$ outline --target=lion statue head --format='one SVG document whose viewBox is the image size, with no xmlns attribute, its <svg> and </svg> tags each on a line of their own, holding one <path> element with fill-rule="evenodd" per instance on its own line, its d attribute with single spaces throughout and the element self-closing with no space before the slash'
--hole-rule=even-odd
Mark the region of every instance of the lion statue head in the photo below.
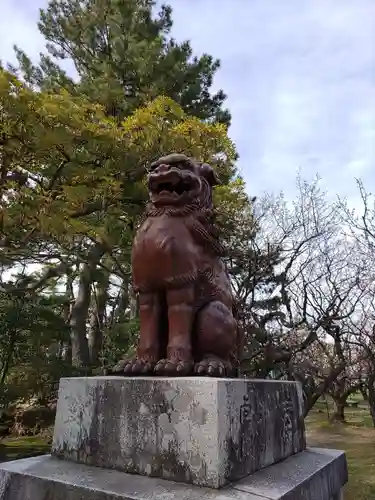
<svg viewBox="0 0 375 500">
<path fill-rule="evenodd" d="M 210 208 L 212 205 L 212 187 L 220 183 L 218 176 L 210 165 L 198 162 L 182 154 L 173 153 L 169 155 L 162 157 L 151 164 L 148 176 L 148 187 L 151 206 L 155 209 L 168 209 L 176 211 L 193 205 L 197 208 Z"/>
</svg>

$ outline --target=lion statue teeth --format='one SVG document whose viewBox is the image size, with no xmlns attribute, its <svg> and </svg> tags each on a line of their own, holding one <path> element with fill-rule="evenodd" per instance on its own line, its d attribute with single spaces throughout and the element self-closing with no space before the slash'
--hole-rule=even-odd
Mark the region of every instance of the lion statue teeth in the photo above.
<svg viewBox="0 0 375 500">
<path fill-rule="evenodd" d="M 211 165 L 199 163 L 182 154 L 170 154 L 152 163 L 148 177 L 150 203 L 146 211 L 145 218 L 134 239 L 132 250 L 132 270 L 134 291 L 139 295 L 140 321 L 139 342 L 135 358 L 121 360 L 111 372 L 126 375 L 148 375 L 179 376 L 200 375 L 220 377 L 237 376 L 240 343 L 239 330 L 233 312 L 233 302 L 229 278 L 221 257 L 223 249 L 219 241 L 213 220 L 212 188 L 220 182 Z"/>
</svg>

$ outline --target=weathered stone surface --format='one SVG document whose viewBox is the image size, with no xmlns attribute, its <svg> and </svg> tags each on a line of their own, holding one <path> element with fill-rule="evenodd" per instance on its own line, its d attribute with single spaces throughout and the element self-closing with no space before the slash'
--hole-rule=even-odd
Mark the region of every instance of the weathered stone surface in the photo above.
<svg viewBox="0 0 375 500">
<path fill-rule="evenodd" d="M 342 452 L 315 450 L 308 450 L 259 472 L 248 478 L 218 490 L 183 484 L 156 478 L 145 477 L 63 461 L 50 456 L 37 457 L 0 464 L 0 500 L 183 500 L 337 500 L 337 493 L 346 480 L 345 458 Z"/>
<path fill-rule="evenodd" d="M 297 383 L 256 380 L 201 378 L 152 378 L 94 377 L 61 379 L 52 451 L 53 455 L 78 462 L 122 471 L 217 488 L 245 476 L 303 450 L 305 445 L 300 387 Z"/>
</svg>

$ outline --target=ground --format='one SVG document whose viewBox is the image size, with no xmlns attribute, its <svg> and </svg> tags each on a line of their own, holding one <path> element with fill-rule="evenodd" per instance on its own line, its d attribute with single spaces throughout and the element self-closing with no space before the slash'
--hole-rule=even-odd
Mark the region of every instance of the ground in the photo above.
<svg viewBox="0 0 375 500">
<path fill-rule="evenodd" d="M 346 450 L 349 469 L 349 482 L 345 490 L 345 500 L 371 500 L 375 498 L 375 431 L 372 427 L 372 422 L 367 407 L 361 403 L 357 409 L 346 409 L 347 423 L 333 425 L 328 422 L 327 407 L 324 403 L 319 402 L 309 415 L 306 422 L 308 445 Z M 32 437 L 10 438 L 3 438 L 0 443 L 0 461 L 11 460 L 49 452 L 50 446 L 50 436 L 34 436 Z M 328 412 L 333 410 L 328 404 Z"/>
<path fill-rule="evenodd" d="M 375 431 L 372 427 L 372 421 L 366 405 L 360 403 L 359 409 L 347 408 L 345 412 L 347 423 L 333 425 L 328 422 L 327 407 L 322 403 L 318 403 L 315 408 L 311 411 L 306 421 L 307 436 L 308 444 L 312 446 L 324 447 L 338 449 L 342 449 L 346 451 L 349 471 L 349 482 L 345 489 L 344 500 L 371 500 L 375 498 Z"/>
<path fill-rule="evenodd" d="M 45 437 L 33 436 L 27 436 L 23 437 L 8 437 L 1 440 L 0 445 L 0 462 L 14 460 L 27 457 L 48 453 L 50 452 L 50 445 Z"/>
</svg>

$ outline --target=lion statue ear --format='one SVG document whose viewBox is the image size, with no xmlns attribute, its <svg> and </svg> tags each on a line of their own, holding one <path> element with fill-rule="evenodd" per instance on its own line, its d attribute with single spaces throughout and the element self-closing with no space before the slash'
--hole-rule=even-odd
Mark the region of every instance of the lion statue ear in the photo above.
<svg viewBox="0 0 375 500">
<path fill-rule="evenodd" d="M 199 171 L 201 176 L 205 178 L 211 186 L 215 186 L 221 184 L 220 178 L 212 167 L 212 166 L 206 163 L 202 163 L 200 166 L 200 170 Z"/>
</svg>

